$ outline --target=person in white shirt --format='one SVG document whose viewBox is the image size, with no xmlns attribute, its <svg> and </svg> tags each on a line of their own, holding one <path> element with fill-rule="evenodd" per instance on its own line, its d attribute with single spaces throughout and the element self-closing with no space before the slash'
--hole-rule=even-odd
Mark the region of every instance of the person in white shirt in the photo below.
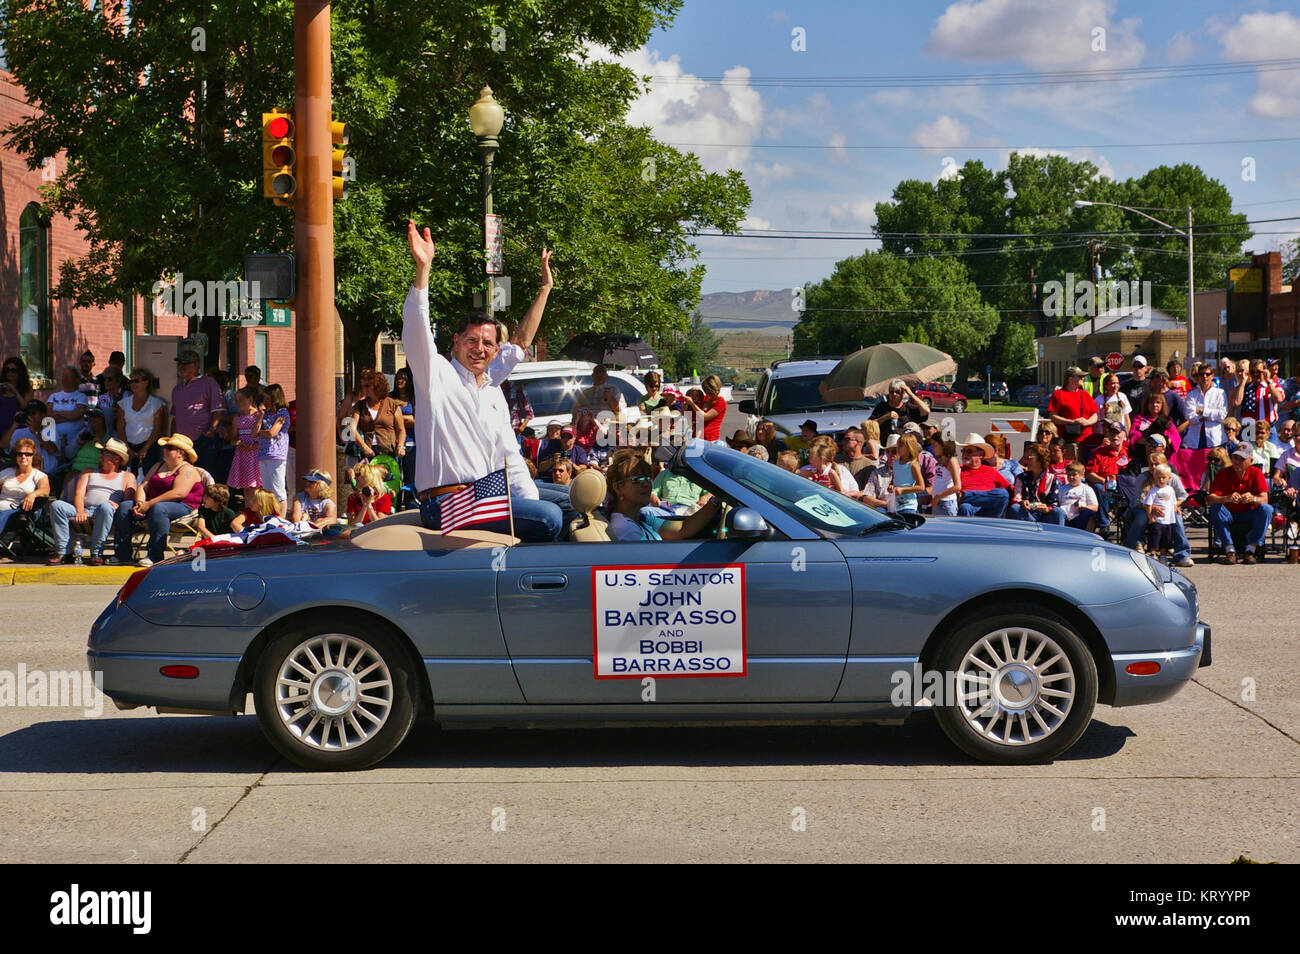
<svg viewBox="0 0 1300 954">
<path fill-rule="evenodd" d="M 522 540 L 533 542 L 557 540 L 565 524 L 559 503 L 539 498 L 539 488 L 529 477 L 510 422 L 508 406 L 499 385 L 521 359 L 536 334 L 553 281 L 549 264 L 550 250 L 542 249 L 542 287 L 509 342 L 498 344 L 498 326 L 492 317 L 483 313 L 465 314 L 453 339 L 453 361 L 438 354 L 429 320 L 428 277 L 436 246 L 427 227 L 421 236 L 413 221 L 408 222 L 408 241 L 416 267 L 415 280 L 403 307 L 403 342 L 415 392 L 416 448 L 415 479 L 423 524 L 430 529 L 440 529 L 440 498 L 461 490 L 503 466 L 507 469 L 515 534 Z M 474 526 L 480 530 L 510 533 L 511 520 L 505 518 Z M 565 493 L 548 488 L 547 495 Z"/>
<path fill-rule="evenodd" d="M 1192 369 L 1193 388 L 1184 399 L 1189 418 L 1179 427 L 1183 435 L 1180 449 L 1174 456 L 1175 470 L 1183 476 L 1185 485 L 1199 487 L 1205 475 L 1208 449 L 1224 444 L 1223 422 L 1227 416 L 1227 393 L 1213 384 L 1214 368 L 1209 363 L 1199 362 Z"/>
<path fill-rule="evenodd" d="M 56 442 L 61 460 L 70 460 L 77 450 L 77 436 L 83 427 L 85 414 L 88 407 L 88 395 L 79 390 L 80 372 L 76 366 L 66 366 L 61 375 L 62 390 L 50 394 L 47 401 L 50 415 L 56 422 Z"/>
<path fill-rule="evenodd" d="M 1175 491 L 1172 485 L 1173 473 L 1170 467 L 1162 464 L 1151 468 L 1146 481 L 1142 485 L 1142 504 L 1146 509 L 1149 522 L 1148 552 L 1153 555 L 1159 555 L 1170 549 L 1173 542 L 1173 534 L 1177 521 L 1177 500 Z"/>
<path fill-rule="evenodd" d="M 1086 470 L 1084 464 L 1074 461 L 1069 464 L 1066 469 L 1067 486 L 1058 491 L 1058 505 L 1066 515 L 1066 525 L 1091 532 L 1097 514 L 1099 505 L 1095 492 L 1083 480 Z"/>
</svg>

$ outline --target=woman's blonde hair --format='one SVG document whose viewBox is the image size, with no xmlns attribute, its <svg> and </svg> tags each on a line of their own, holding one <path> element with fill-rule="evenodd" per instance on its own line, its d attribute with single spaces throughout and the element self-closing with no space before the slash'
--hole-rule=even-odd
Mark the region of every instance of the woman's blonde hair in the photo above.
<svg viewBox="0 0 1300 954">
<path fill-rule="evenodd" d="M 256 488 L 246 493 L 246 504 L 263 518 L 273 515 L 278 516 L 283 516 L 283 510 L 279 500 L 270 492 L 263 488 Z"/>
<path fill-rule="evenodd" d="M 880 428 L 878 420 L 864 420 L 861 425 L 861 429 L 864 435 L 865 440 L 879 442 L 880 440 Z"/>
<path fill-rule="evenodd" d="M 388 492 L 382 478 L 379 469 L 370 463 L 362 463 L 357 465 L 354 471 L 355 475 L 355 484 L 358 491 L 368 486 L 380 493 Z"/>
<path fill-rule="evenodd" d="M 1158 476 L 1168 476 L 1172 477 L 1172 469 L 1165 463 L 1160 463 L 1149 467 L 1147 474 L 1141 487 L 1141 492 L 1145 492 L 1155 486 L 1155 478 Z"/>
<path fill-rule="evenodd" d="M 897 442 L 898 452 L 898 460 L 905 463 L 918 459 L 919 455 L 919 445 L 914 435 L 910 434 L 902 434 Z"/>
<path fill-rule="evenodd" d="M 808 450 L 810 456 L 815 454 L 824 461 L 833 463 L 838 450 L 836 443 L 829 435 L 819 435 L 810 444 Z"/>
</svg>

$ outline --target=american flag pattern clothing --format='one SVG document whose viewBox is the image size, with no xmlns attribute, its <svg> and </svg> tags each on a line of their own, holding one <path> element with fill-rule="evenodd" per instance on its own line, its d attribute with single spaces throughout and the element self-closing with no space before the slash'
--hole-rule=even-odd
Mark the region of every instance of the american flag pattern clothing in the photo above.
<svg viewBox="0 0 1300 954">
<path fill-rule="evenodd" d="M 1278 415 L 1277 407 L 1269 384 L 1257 384 L 1253 382 L 1248 382 L 1245 387 L 1240 413 L 1243 418 L 1249 417 L 1258 421 L 1276 422 Z"/>
<path fill-rule="evenodd" d="M 475 481 L 472 485 L 454 494 L 448 495 L 439 502 L 440 514 L 440 529 L 445 533 L 469 526 L 509 518 L 508 489 L 505 470 L 501 469 Z"/>
</svg>

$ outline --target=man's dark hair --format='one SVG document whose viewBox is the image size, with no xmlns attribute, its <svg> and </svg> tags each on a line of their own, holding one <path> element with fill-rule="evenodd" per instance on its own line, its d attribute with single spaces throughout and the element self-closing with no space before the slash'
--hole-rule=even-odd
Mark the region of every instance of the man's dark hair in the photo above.
<svg viewBox="0 0 1300 954">
<path fill-rule="evenodd" d="M 110 365 L 125 366 L 125 356 L 123 352 L 119 351 L 112 351 L 108 359 Z"/>
<path fill-rule="evenodd" d="M 465 334 L 469 327 L 474 326 L 491 325 L 496 329 L 498 324 L 494 317 L 485 312 L 479 311 L 473 311 L 463 315 L 454 334 L 460 335 Z"/>
</svg>

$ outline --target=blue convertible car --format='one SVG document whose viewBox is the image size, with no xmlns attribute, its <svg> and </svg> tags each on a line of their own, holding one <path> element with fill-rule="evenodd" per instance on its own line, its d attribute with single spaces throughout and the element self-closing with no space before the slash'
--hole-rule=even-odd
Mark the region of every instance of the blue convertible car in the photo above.
<svg viewBox="0 0 1300 954">
<path fill-rule="evenodd" d="M 104 690 L 120 707 L 220 714 L 240 712 L 250 692 L 265 736 L 289 760 L 309 768 L 348 769 L 370 766 L 396 750 L 421 712 L 445 724 L 858 721 L 898 721 L 918 706 L 932 706 L 950 740 L 975 758 L 1002 763 L 1042 762 L 1065 752 L 1089 725 L 1096 702 L 1125 706 L 1166 700 L 1210 660 L 1210 631 L 1198 621 L 1195 586 L 1158 562 L 1079 531 L 1017 521 L 889 516 L 748 455 L 697 441 L 679 449 L 667 466 L 719 497 L 724 506 L 700 540 L 612 543 L 600 510 L 605 478 L 588 470 L 575 481 L 570 495 L 579 516 L 561 542 L 529 544 L 489 532 L 427 532 L 411 514 L 398 514 L 324 543 L 175 558 L 135 573 L 93 625 L 89 639 L 89 667 L 102 672 Z"/>
</svg>

